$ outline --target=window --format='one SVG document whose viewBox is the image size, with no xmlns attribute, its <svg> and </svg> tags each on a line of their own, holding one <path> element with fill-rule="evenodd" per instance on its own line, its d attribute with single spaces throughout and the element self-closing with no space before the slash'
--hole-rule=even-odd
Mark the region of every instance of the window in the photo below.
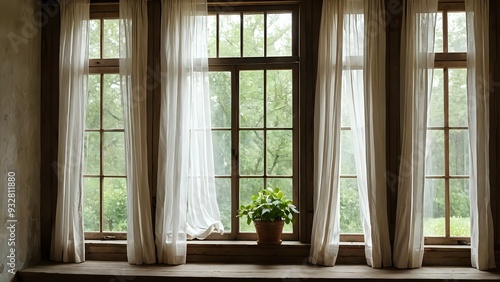
<svg viewBox="0 0 500 282">
<path fill-rule="evenodd" d="M 347 102 L 347 94 L 343 90 L 342 97 L 341 135 L 340 148 L 340 192 L 340 229 L 342 241 L 359 241 L 361 236 L 344 236 L 347 235 L 363 235 L 363 228 L 360 215 L 359 193 L 354 150 L 355 145 L 351 128 L 349 108 Z M 361 80 L 358 85 L 362 85 L 363 74 L 361 70 L 353 71 L 356 78 Z"/>
<path fill-rule="evenodd" d="M 339 185 L 340 209 L 340 223 L 341 241 L 363 241 L 363 229 L 360 210 L 358 182 L 355 157 L 356 144 L 351 126 L 351 120 L 355 114 L 355 110 L 351 104 L 351 96 L 364 92 L 364 73 L 363 68 L 364 44 L 364 29 L 365 22 L 362 7 L 359 11 L 355 7 L 349 6 L 350 14 L 344 16 L 343 46 L 342 44 L 343 54 L 342 89 L 341 114 L 340 167 L 340 181 Z"/>
<path fill-rule="evenodd" d="M 294 7 L 275 9 L 268 7 L 250 7 L 240 6 L 230 12 L 217 12 L 212 9 L 208 19 L 209 35 L 208 40 L 210 93 L 211 97 L 212 125 L 217 193 L 220 211 L 226 234 L 222 238 L 233 239 L 256 239 L 254 225 L 248 225 L 244 219 L 236 218 L 237 210 L 241 204 L 247 204 L 251 199 L 251 195 L 266 187 L 281 187 L 288 197 L 298 203 L 298 141 L 298 113 L 297 109 L 298 79 L 298 32 L 297 17 L 298 10 Z M 298 239 L 298 216 L 295 223 L 284 228 L 284 239 Z M 213 234 L 210 238 L 221 238 Z"/>
<path fill-rule="evenodd" d="M 435 45 L 436 59 L 433 80 L 432 96 L 429 105 L 427 129 L 426 173 L 424 209 L 424 233 L 426 237 L 426 243 L 454 244 L 458 243 L 465 243 L 470 235 L 469 194 L 469 159 L 467 93 L 467 78 L 466 59 L 467 45 L 466 18 L 463 5 L 449 5 L 440 7 L 437 20 Z"/>
<path fill-rule="evenodd" d="M 94 18 L 91 12 L 89 49 L 90 65 L 90 73 L 88 83 L 88 94 L 84 148 L 84 206 L 84 227 L 86 239 L 100 239 L 105 236 L 113 236 L 117 238 L 125 238 L 127 229 L 126 198 L 126 180 L 124 130 L 122 99 L 119 72 L 119 21 L 116 14 L 99 18 Z"/>
</svg>

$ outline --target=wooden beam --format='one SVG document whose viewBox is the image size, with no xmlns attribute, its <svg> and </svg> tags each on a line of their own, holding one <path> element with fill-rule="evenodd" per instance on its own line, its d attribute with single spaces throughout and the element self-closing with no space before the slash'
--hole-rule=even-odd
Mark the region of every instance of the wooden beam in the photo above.
<svg viewBox="0 0 500 282">
<path fill-rule="evenodd" d="M 489 27 L 490 45 L 489 53 L 490 55 L 490 84 L 491 89 L 489 98 L 490 106 L 490 179 L 490 195 L 495 237 L 495 244 L 500 250 L 500 210 L 497 203 L 500 203 L 500 175 L 498 172 L 499 167 L 500 151 L 499 142 L 500 100 L 497 96 L 500 95 L 500 56 L 497 55 L 497 51 L 500 47 L 500 37 L 497 32 L 500 30 L 500 1 L 490 1 L 490 23 Z M 496 252 L 496 259 L 500 260 L 499 252 Z"/>
<path fill-rule="evenodd" d="M 59 66 L 60 16 L 58 3 L 52 2 L 48 2 L 43 4 L 42 11 L 47 17 L 47 24 L 43 25 L 42 29 L 41 50 L 41 121 L 41 160 L 40 179 L 41 183 L 40 204 L 41 251 L 43 259 L 48 259 L 50 255 L 50 251 L 52 232 L 52 226 L 55 219 L 57 192 L 57 164 L 59 101 Z"/>
</svg>

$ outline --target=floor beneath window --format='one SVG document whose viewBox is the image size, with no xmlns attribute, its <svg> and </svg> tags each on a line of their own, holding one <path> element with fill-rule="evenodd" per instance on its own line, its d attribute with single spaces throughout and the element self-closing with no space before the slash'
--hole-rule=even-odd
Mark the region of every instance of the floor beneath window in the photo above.
<svg viewBox="0 0 500 282">
<path fill-rule="evenodd" d="M 359 265 L 338 265 L 334 267 L 320 267 L 309 265 L 267 265 L 245 264 L 213 264 L 193 263 L 177 266 L 154 265 L 134 266 L 123 262 L 87 261 L 80 264 L 59 264 L 48 262 L 43 262 L 34 267 L 18 272 L 20 281 L 52 282 L 65 281 L 77 282 L 132 281 L 136 282 L 143 281 L 234 281 L 246 280 L 275 281 L 290 281 L 294 282 L 303 281 L 354 281 L 367 279 L 373 281 L 400 280 L 422 281 L 427 280 L 464 281 L 500 280 L 500 270 L 486 272 L 476 270 L 470 267 L 424 267 L 412 270 L 384 269 L 373 269 L 367 266 Z"/>
</svg>

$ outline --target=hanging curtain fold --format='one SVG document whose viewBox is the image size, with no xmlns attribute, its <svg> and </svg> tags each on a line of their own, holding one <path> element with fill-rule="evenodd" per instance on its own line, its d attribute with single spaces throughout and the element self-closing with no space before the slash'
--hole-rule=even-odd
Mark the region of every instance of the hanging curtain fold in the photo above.
<svg viewBox="0 0 500 282">
<path fill-rule="evenodd" d="M 55 221 L 53 229 L 50 260 L 79 263 L 85 261 L 84 233 L 82 208 L 83 202 L 83 150 L 86 110 L 87 101 L 89 62 L 88 52 L 89 38 L 88 30 L 89 20 L 89 0 L 75 0 L 71 1 L 60 1 L 61 26 L 60 35 L 59 80 L 59 124 L 57 176 L 58 180 L 57 203 Z"/>
<path fill-rule="evenodd" d="M 342 52 L 341 43 L 343 39 L 343 17 L 346 0 L 342 1 L 323 1 L 319 43 L 318 66 L 315 101 L 315 121 L 314 136 L 315 140 L 314 153 L 315 160 L 314 177 L 314 212 L 309 261 L 313 264 L 332 266 L 335 264 L 339 248 L 340 227 L 339 212 L 339 158 L 338 158 L 340 147 L 341 103 L 342 59 Z"/>
<path fill-rule="evenodd" d="M 319 50 L 315 113 L 315 203 L 310 259 L 310 263 L 334 266 L 338 252 L 340 225 L 339 189 L 340 169 L 341 103 L 345 100 L 350 116 L 350 124 L 353 138 L 360 204 L 360 210 L 365 238 L 365 252 L 368 264 L 374 267 L 391 266 L 391 249 L 389 241 L 387 212 L 385 172 L 386 163 L 385 152 L 385 22 L 383 1 L 342 0 L 344 1 L 324 1 L 322 15 Z"/>
<path fill-rule="evenodd" d="M 399 268 L 417 268 L 421 266 L 424 252 L 424 237 L 423 226 L 424 196 L 427 120 L 428 102 L 431 96 L 434 59 L 434 37 L 437 13 L 438 0 L 409 0 L 404 2 L 404 7 L 401 48 L 401 58 L 402 86 L 401 91 L 403 95 L 402 106 L 403 119 L 401 124 L 403 133 L 401 163 L 399 173 L 399 180 L 395 240 L 393 258 L 393 264 Z"/>
<path fill-rule="evenodd" d="M 468 46 L 467 55 L 467 79 L 470 158 L 470 185 L 469 183 L 471 226 L 471 260 L 472 266 L 480 270 L 495 269 L 494 240 L 494 228 L 492 219 L 490 197 L 490 184 L 489 179 L 490 175 L 489 162 L 489 129 L 490 125 L 489 106 L 490 87 L 489 62 L 489 0 L 465 0 L 466 9 Z"/>
<path fill-rule="evenodd" d="M 147 146 L 146 138 L 147 134 L 146 96 L 147 74 L 147 37 L 148 33 L 147 18 L 147 0 L 120 0 L 120 78 L 123 101 L 125 136 L 127 184 L 127 257 L 130 264 L 156 263 L 153 235 L 151 211 L 151 204 L 148 179 Z"/>
<path fill-rule="evenodd" d="M 365 241 L 365 252 L 368 264 L 375 268 L 392 266 L 391 249 L 387 213 L 386 151 L 386 90 L 385 86 L 386 60 L 386 25 L 384 0 L 374 0 L 372 1 L 363 1 L 364 13 L 364 48 L 363 69 L 364 91 L 358 93 L 364 95 L 358 102 L 356 98 L 352 100 L 353 109 L 352 114 L 359 115 L 360 118 L 351 118 L 353 128 L 353 132 L 360 132 L 360 134 L 354 134 L 356 144 L 359 152 L 363 152 L 357 157 L 358 171 L 366 171 L 362 174 L 358 174 L 358 182 L 360 197 L 361 216 L 363 222 Z M 364 112 L 364 120 L 360 117 Z"/>
<path fill-rule="evenodd" d="M 156 222 L 156 242 L 158 262 L 170 264 L 182 264 L 186 262 L 186 240 L 193 238 L 204 238 L 213 232 L 223 232 L 216 196 L 212 146 L 210 106 L 208 82 L 207 33 L 207 0 L 162 0 L 161 36 L 161 58 L 162 80 L 158 175 Z"/>
</svg>

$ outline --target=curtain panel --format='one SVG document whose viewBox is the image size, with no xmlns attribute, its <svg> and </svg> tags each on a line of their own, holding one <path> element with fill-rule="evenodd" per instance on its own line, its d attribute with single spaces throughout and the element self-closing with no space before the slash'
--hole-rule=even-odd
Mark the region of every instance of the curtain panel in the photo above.
<svg viewBox="0 0 500 282">
<path fill-rule="evenodd" d="M 467 82 L 470 159 L 470 185 L 469 183 L 471 226 L 471 260 L 472 266 L 480 270 L 485 270 L 495 268 L 494 242 L 494 229 L 491 211 L 490 193 L 489 140 L 490 117 L 489 112 L 490 93 L 489 56 L 489 0 L 465 0 L 466 11 L 468 47 L 467 54 Z"/>
<path fill-rule="evenodd" d="M 314 202 L 315 208 L 313 224 L 310 259 L 310 263 L 331 266 L 335 264 L 339 246 L 340 222 L 339 190 L 340 186 L 340 154 L 341 126 L 350 126 L 353 138 L 361 217 L 365 239 L 365 251 L 367 262 L 370 266 L 378 268 L 391 265 L 391 251 L 388 229 L 385 170 L 386 166 L 385 91 L 385 21 L 383 1 L 342 0 L 344 1 L 324 1 L 321 24 L 318 63 L 318 76 L 316 90 L 315 119 L 315 170 L 314 181 L 315 195 Z M 346 125 L 340 113 L 348 109 L 350 124 Z"/>
<path fill-rule="evenodd" d="M 424 252 L 424 241 L 423 222 L 426 149 L 427 117 L 428 105 L 431 95 L 434 60 L 434 37 L 437 13 L 438 0 L 409 0 L 404 2 L 404 8 L 401 45 L 401 92 L 403 96 L 401 108 L 403 114 L 402 125 L 402 151 L 399 178 L 397 206 L 396 229 L 393 258 L 393 264 L 399 268 L 417 268 L 421 266 Z"/>
<path fill-rule="evenodd" d="M 182 264 L 186 262 L 186 240 L 193 238 L 204 238 L 213 232 L 223 232 L 216 196 L 212 142 L 209 92 L 208 81 L 207 24 L 207 0 L 162 0 L 161 37 L 161 59 L 162 81 L 158 175 L 156 219 L 156 239 L 157 255 L 159 263 Z"/>
<path fill-rule="evenodd" d="M 50 259 L 56 261 L 79 263 L 85 261 L 84 233 L 82 208 L 83 202 L 83 152 L 88 83 L 89 61 L 88 53 L 89 37 L 89 0 L 74 0 L 72 1 L 60 1 L 61 24 L 60 37 L 59 80 L 59 125 L 57 174 L 58 180 L 56 216 L 53 228 Z"/>
<path fill-rule="evenodd" d="M 127 256 L 129 264 L 156 263 L 151 214 L 151 202 L 148 179 L 147 146 L 146 138 L 147 134 L 146 96 L 147 88 L 147 39 L 148 35 L 147 16 L 147 0 L 120 0 L 120 78 L 123 101 L 125 137 L 125 147 L 127 182 Z"/>
</svg>

